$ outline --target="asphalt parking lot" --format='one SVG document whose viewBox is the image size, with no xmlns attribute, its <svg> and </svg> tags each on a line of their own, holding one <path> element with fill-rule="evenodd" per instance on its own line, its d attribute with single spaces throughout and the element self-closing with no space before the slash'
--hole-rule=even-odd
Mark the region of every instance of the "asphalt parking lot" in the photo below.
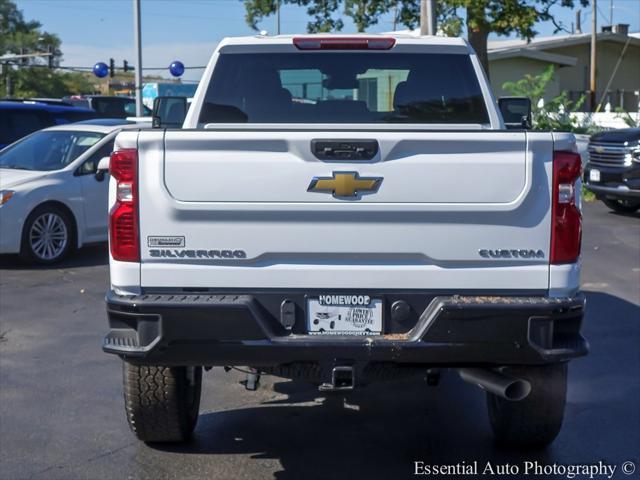
<svg viewBox="0 0 640 480">
<path fill-rule="evenodd" d="M 267 376 L 258 392 L 247 392 L 239 382 L 243 375 L 217 368 L 205 375 L 200 418 L 193 442 L 186 446 L 149 447 L 136 441 L 129 431 L 123 411 L 120 360 L 101 352 L 101 340 L 106 328 L 103 296 L 108 284 L 107 252 L 105 246 L 86 248 L 64 265 L 47 269 L 26 267 L 13 257 L 0 258 L 0 479 L 42 479 L 209 478 L 223 479 L 410 478 L 416 460 L 432 464 L 483 462 L 521 464 L 526 460 L 537 460 L 543 464 L 576 464 L 602 462 L 619 466 L 614 478 L 640 478 L 640 230 L 640 215 L 624 216 L 611 213 L 600 203 L 586 204 L 582 282 L 589 301 L 584 331 L 592 346 L 590 355 L 571 364 L 565 427 L 554 444 L 543 452 L 528 453 L 499 449 L 492 442 L 482 393 L 451 374 L 445 375 L 438 389 L 414 382 L 380 384 L 348 395 L 325 397 L 309 386 Z M 619 467 L 627 460 L 639 466 L 633 476 L 622 475 Z"/>
</svg>

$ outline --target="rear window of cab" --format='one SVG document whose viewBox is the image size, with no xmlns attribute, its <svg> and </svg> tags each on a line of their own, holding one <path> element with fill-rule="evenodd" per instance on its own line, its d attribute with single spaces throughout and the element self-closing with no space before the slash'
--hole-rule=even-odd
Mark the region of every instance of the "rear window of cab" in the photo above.
<svg viewBox="0 0 640 480">
<path fill-rule="evenodd" d="M 364 52 L 297 52 L 293 53 L 237 53 L 221 54 L 214 69 L 199 119 L 200 123 L 430 123 L 484 124 L 490 121 L 474 68 L 468 55 L 454 54 Z"/>
</svg>

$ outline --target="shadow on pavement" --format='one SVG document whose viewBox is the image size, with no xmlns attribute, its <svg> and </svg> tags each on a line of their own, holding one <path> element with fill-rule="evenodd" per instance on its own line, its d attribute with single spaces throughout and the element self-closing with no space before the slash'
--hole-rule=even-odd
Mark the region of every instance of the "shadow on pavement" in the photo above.
<svg viewBox="0 0 640 480">
<path fill-rule="evenodd" d="M 640 441 L 636 427 L 640 421 L 638 410 L 628 398 L 640 398 L 638 343 L 640 335 L 640 306 L 602 292 L 587 292 L 589 310 L 583 329 L 593 347 L 590 355 L 571 364 L 568 400 L 564 427 L 555 443 L 544 450 L 526 452 L 500 448 L 494 444 L 487 419 L 483 393 L 474 387 L 463 383 L 452 373 L 445 374 L 439 387 L 433 388 L 420 381 L 401 381 L 373 385 L 345 396 L 320 394 L 312 385 L 284 381 L 275 383 L 273 390 L 287 395 L 287 399 L 263 402 L 260 406 L 201 414 L 193 443 L 186 446 L 154 446 L 159 450 L 192 454 L 249 454 L 255 459 L 278 459 L 283 469 L 275 474 L 276 479 L 325 478 L 408 478 L 412 476 L 415 461 L 438 465 L 478 462 L 480 471 L 489 461 L 494 465 L 514 464 L 523 467 L 525 461 L 537 461 L 541 464 L 608 461 L 619 462 L 637 457 L 635 450 Z"/>
<path fill-rule="evenodd" d="M 619 212 L 612 209 L 607 206 L 600 200 L 591 200 L 587 203 L 593 203 L 598 204 L 605 209 L 608 214 L 611 215 L 621 217 L 636 218 L 640 219 L 640 209 L 633 212 Z M 583 208 L 583 210 L 583 216 L 585 213 Z M 583 202 L 583 207 L 585 205 Z"/>
<path fill-rule="evenodd" d="M 314 405 L 296 405 L 263 407 L 204 414 L 201 418 L 192 446 L 170 450 L 198 454 L 251 454 L 254 459 L 278 459 L 283 469 L 275 474 L 276 479 L 352 479 L 356 478 L 391 479 L 412 477 L 415 460 L 436 465 L 493 461 L 498 462 L 519 461 L 523 454 L 495 448 L 485 416 L 483 394 L 474 387 L 465 385 L 449 374 L 439 388 L 429 388 L 425 383 L 405 382 L 379 384 L 346 396 L 338 395 L 325 397 Z M 296 393 L 290 390 L 289 403 L 307 402 L 318 396 L 317 390 L 309 386 L 300 387 Z M 529 453 L 524 458 L 536 458 L 544 464 L 550 457 L 547 451 Z"/>
<path fill-rule="evenodd" d="M 633 212 L 628 213 L 622 212 L 617 212 L 612 210 L 608 213 L 615 216 L 622 217 L 635 218 L 640 219 L 640 210 Z"/>
<path fill-rule="evenodd" d="M 109 261 L 108 243 L 101 243 L 87 246 L 75 251 L 71 253 L 67 259 L 59 263 L 43 266 L 29 263 L 24 261 L 17 255 L 0 255 L 0 268 L 16 270 L 36 270 L 59 269 L 107 265 Z"/>
</svg>

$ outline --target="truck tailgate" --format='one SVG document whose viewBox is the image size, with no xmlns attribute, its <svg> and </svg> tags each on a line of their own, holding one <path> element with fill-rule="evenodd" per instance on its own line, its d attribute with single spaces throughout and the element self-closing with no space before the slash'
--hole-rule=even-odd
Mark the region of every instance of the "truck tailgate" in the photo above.
<svg viewBox="0 0 640 480">
<path fill-rule="evenodd" d="M 306 192 L 311 178 L 331 176 L 333 171 L 356 171 L 363 177 L 382 177 L 383 181 L 375 194 L 362 196 L 361 203 L 512 203 L 524 192 L 526 179 L 525 160 L 526 139 L 524 133 L 470 132 L 463 133 L 362 133 L 346 135 L 361 140 L 375 139 L 379 144 L 379 154 L 371 161 L 321 161 L 312 154 L 311 141 L 315 139 L 338 139 L 346 137 L 333 132 L 190 132 L 167 132 L 165 139 L 164 182 L 171 196 L 182 202 L 228 202 L 345 203 L 328 195 Z"/>
<path fill-rule="evenodd" d="M 380 131 L 224 130 L 145 132 L 139 133 L 140 183 L 141 286 L 146 287 L 226 288 L 332 288 L 365 289 L 386 288 L 463 289 L 468 288 L 545 290 L 549 286 L 550 184 L 553 145 L 550 134 L 499 131 L 455 132 Z M 322 161 L 313 154 L 310 142 L 317 140 L 377 140 L 380 151 L 370 160 Z M 338 173 L 357 173 L 356 178 L 378 179 L 379 187 L 356 197 L 336 197 L 329 191 L 308 191 L 314 178 L 330 180 Z M 525 252 L 520 254 L 489 256 L 480 250 Z M 225 257 L 227 251 L 243 253 Z"/>
</svg>

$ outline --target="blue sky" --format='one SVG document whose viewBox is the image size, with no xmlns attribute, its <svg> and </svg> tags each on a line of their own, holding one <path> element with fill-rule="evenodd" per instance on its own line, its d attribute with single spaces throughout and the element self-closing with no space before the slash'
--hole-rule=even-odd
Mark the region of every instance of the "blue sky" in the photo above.
<svg viewBox="0 0 640 480">
<path fill-rule="evenodd" d="M 246 35 L 256 33 L 244 23 L 244 8 L 241 0 L 142 0 L 143 67 L 164 67 L 177 58 L 188 66 L 205 65 L 212 51 L 219 40 L 227 36 Z M 27 18 L 41 21 L 44 30 L 60 35 L 64 57 L 63 66 L 90 66 L 99 61 L 108 62 L 108 58 L 114 58 L 119 66 L 124 58 L 134 65 L 133 39 L 132 0 L 17 0 L 17 4 Z M 640 0 L 613 0 L 613 23 L 630 23 L 632 32 L 640 30 Z M 281 33 L 304 33 L 308 18 L 304 8 L 284 6 L 281 13 Z M 609 24 L 610 0 L 599 0 L 598 25 Z M 575 12 L 565 8 L 555 8 L 557 16 L 569 29 L 575 18 Z M 392 19 L 390 15 L 368 31 L 377 32 L 392 30 Z M 260 27 L 270 33 L 275 33 L 275 17 L 264 20 Z M 548 23 L 537 25 L 541 36 L 553 34 L 553 26 Z M 590 8 L 583 9 L 583 32 L 590 29 Z M 201 71 L 193 70 L 184 75 L 186 80 L 198 80 Z M 345 33 L 355 32 L 353 25 L 345 17 Z M 165 74 L 166 70 L 156 72 Z"/>
</svg>

